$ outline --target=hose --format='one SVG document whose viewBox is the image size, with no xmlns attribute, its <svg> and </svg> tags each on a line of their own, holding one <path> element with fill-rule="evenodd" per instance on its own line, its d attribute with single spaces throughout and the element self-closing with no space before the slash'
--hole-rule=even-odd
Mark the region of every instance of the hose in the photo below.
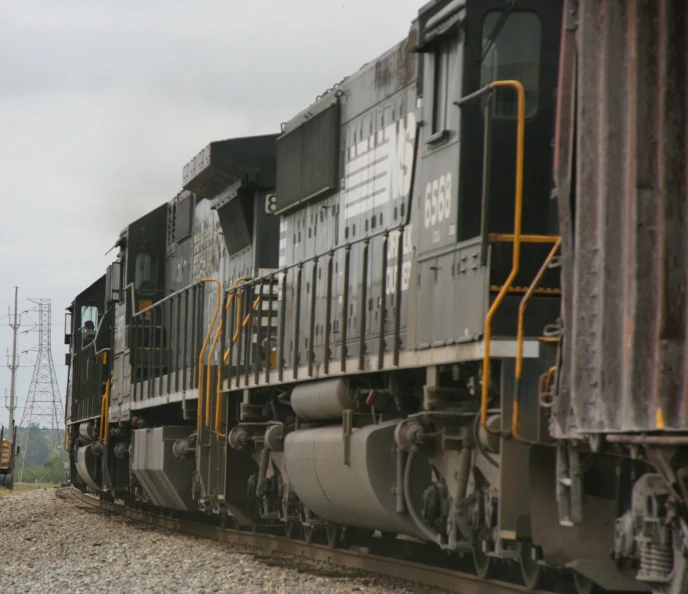
<svg viewBox="0 0 688 594">
<path fill-rule="evenodd" d="M 481 416 L 477 415 L 473 427 L 473 431 L 474 439 L 480 452 L 491 465 L 499 470 L 499 464 L 491 455 L 487 450 L 479 439 L 478 428 Z"/>
<path fill-rule="evenodd" d="M 403 486 L 405 500 L 407 509 L 417 527 L 429 541 L 435 542 L 441 546 L 441 536 L 430 529 L 422 520 L 419 516 L 413 504 L 411 497 L 410 480 L 413 463 L 416 454 L 418 450 L 417 446 L 413 446 L 408 455 L 405 468 Z"/>
</svg>

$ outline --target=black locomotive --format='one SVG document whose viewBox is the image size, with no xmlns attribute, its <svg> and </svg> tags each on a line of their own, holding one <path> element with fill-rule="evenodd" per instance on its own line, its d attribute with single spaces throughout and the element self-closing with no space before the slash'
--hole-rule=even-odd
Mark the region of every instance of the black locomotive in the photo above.
<svg viewBox="0 0 688 594">
<path fill-rule="evenodd" d="M 73 485 L 128 504 L 218 515 L 220 520 L 341 546 L 349 539 L 393 539 L 400 534 L 452 553 L 470 553 L 480 577 L 494 576 L 516 561 L 529 588 L 546 587 L 570 570 L 581 593 L 600 585 L 615 590 L 681 592 L 685 578 L 685 476 L 679 452 L 686 419 L 662 401 L 630 425 L 620 422 L 618 384 L 604 382 L 610 363 L 585 341 L 598 332 L 607 352 L 629 345 L 608 295 L 622 294 L 613 265 L 641 253 L 614 239 L 615 219 L 632 229 L 646 207 L 681 204 L 686 194 L 663 189 L 644 199 L 635 185 L 613 184 L 632 134 L 638 148 L 654 134 L 634 105 L 653 83 L 669 89 L 668 77 L 685 65 L 684 53 L 658 50 L 645 36 L 649 28 L 685 46 L 672 22 L 687 22 L 681 4 L 583 0 L 432 0 L 420 9 L 407 38 L 319 97 L 275 134 L 211 142 L 184 167 L 181 193 L 126 227 L 117 240 L 118 255 L 106 273 L 72 302 L 66 423 Z M 652 55 L 663 64 L 626 93 L 627 120 L 611 117 L 616 83 L 652 64 Z M 680 146 L 681 137 L 669 133 L 668 121 L 685 122 L 685 104 L 668 95 L 658 112 L 667 125 L 661 152 Z M 657 437 L 678 435 L 668 451 Z M 637 412 L 648 397 L 634 392 Z M 643 344 L 642 328 L 632 335 L 633 344 Z M 614 45 L 620 31 L 627 44 Z"/>
</svg>

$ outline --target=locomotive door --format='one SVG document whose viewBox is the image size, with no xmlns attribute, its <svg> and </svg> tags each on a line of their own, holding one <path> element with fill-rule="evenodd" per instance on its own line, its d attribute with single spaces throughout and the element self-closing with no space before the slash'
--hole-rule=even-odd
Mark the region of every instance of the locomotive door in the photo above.
<svg viewBox="0 0 688 594">
<path fill-rule="evenodd" d="M 470 3 L 467 22 L 463 87 L 463 97 L 496 80 L 517 80 L 525 86 L 526 104 L 523 217 L 523 233 L 544 234 L 549 231 L 550 221 L 555 221 L 554 202 L 549 199 L 552 186 L 551 176 L 559 44 L 561 20 L 561 1 L 519 0 L 511 10 L 503 0 L 482 0 Z M 492 92 L 492 130 L 489 231 L 493 233 L 512 233 L 514 224 L 514 204 L 517 98 L 514 89 L 502 88 Z M 459 216 L 459 240 L 479 236 L 480 225 L 482 178 L 483 156 L 484 99 L 462 106 L 462 144 Z"/>
</svg>

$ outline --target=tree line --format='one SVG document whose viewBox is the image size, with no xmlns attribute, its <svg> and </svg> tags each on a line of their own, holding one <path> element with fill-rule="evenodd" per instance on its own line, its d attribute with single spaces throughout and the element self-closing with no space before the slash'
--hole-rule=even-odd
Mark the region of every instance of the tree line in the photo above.
<svg viewBox="0 0 688 594">
<path fill-rule="evenodd" d="M 64 464 L 67 460 L 67 455 L 63 448 L 63 435 L 62 430 L 41 428 L 36 425 L 31 425 L 27 428 L 17 427 L 16 443 L 22 448 L 16 461 L 15 474 L 15 483 L 19 480 L 23 461 L 23 474 L 21 478 L 21 482 L 42 482 L 59 483 L 64 482 L 66 478 Z"/>
</svg>

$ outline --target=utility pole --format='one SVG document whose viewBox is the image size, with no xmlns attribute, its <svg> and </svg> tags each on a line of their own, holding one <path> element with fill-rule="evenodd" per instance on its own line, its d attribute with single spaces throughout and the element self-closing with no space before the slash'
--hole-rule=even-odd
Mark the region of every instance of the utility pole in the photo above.
<svg viewBox="0 0 688 594">
<path fill-rule="evenodd" d="M 18 367 L 17 354 L 17 337 L 20 324 L 17 311 L 18 305 L 18 287 L 15 287 L 14 304 L 14 310 L 10 317 L 13 317 L 13 322 L 9 324 L 13 331 L 12 357 L 8 365 L 11 372 L 10 394 L 9 403 L 9 441 L 14 444 L 14 422 L 15 400 L 15 381 L 16 371 Z"/>
</svg>

